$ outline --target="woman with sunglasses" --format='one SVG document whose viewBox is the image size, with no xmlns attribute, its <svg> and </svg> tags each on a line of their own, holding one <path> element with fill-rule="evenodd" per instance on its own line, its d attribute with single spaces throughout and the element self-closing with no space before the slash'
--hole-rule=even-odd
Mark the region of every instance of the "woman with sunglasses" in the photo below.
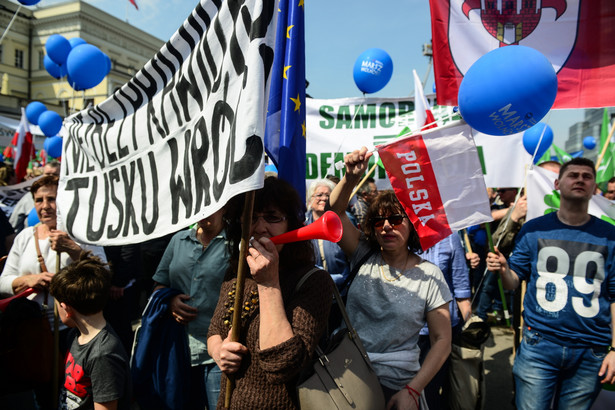
<svg viewBox="0 0 615 410">
<path fill-rule="evenodd" d="M 227 379 L 226 375 L 234 375 L 235 385 L 230 404 L 231 409 L 297 409 L 296 384 L 299 373 L 310 361 L 317 343 L 325 328 L 333 296 L 331 278 L 327 272 L 320 269 L 314 270 L 314 253 L 311 241 L 305 241 L 276 245 L 269 238 L 303 227 L 304 216 L 302 199 L 291 185 L 274 177 L 267 177 L 261 190 L 256 191 L 250 235 L 252 236 L 246 259 L 249 268 L 242 299 L 241 332 L 238 343 L 230 341 L 230 328 L 236 291 L 235 287 L 241 232 L 241 220 L 233 217 L 229 230 L 229 236 L 233 244 L 229 270 L 223 282 L 219 300 L 208 333 L 208 351 L 223 372 L 220 394 L 217 409 L 223 408 Z M 298 287 L 299 281 L 312 270 L 311 275 Z M 243 198 L 233 200 L 243 205 Z"/>
<path fill-rule="evenodd" d="M 339 244 L 350 260 L 351 269 L 364 260 L 348 291 L 347 308 L 350 318 L 366 349 L 384 392 L 388 408 L 403 409 L 425 408 L 423 390 L 440 368 L 450 353 L 451 345 L 451 329 L 448 305 L 451 299 L 450 291 L 440 270 L 414 253 L 419 249 L 418 237 L 402 207 L 392 191 L 381 192 L 369 207 L 363 232 L 354 227 L 344 213 L 352 191 L 366 170 L 371 153 L 364 147 L 345 156 L 346 174 L 331 193 L 330 206 L 341 218 L 344 230 L 343 236 Z M 432 347 L 422 366 L 419 365 L 419 332 L 426 321 L 428 325 Z"/>
</svg>

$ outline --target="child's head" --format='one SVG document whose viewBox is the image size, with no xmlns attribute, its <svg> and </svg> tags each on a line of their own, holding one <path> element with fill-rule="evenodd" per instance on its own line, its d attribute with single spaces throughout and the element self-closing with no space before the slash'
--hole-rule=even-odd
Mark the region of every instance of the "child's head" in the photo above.
<svg viewBox="0 0 615 410">
<path fill-rule="evenodd" d="M 79 259 L 63 269 L 52 278 L 50 285 L 50 293 L 58 302 L 63 303 L 71 307 L 79 313 L 83 315 L 91 315 L 102 311 L 107 302 L 111 283 L 111 274 L 104 263 L 98 257 L 92 256 L 90 252 L 82 252 Z"/>
</svg>

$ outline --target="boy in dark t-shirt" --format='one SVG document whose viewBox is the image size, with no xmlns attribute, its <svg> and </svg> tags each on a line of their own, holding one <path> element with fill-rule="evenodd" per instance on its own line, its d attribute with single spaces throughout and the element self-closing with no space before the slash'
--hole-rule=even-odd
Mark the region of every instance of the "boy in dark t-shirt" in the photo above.
<svg viewBox="0 0 615 410">
<path fill-rule="evenodd" d="M 79 334 L 73 341 L 65 363 L 65 371 L 66 409 L 94 409 L 96 403 L 108 409 L 127 409 L 130 405 L 130 374 L 128 357 L 119 339 L 111 327 L 107 324 L 102 312 L 108 298 L 111 281 L 110 274 L 102 260 L 83 252 L 79 260 L 63 269 L 53 277 L 50 286 L 50 293 L 55 297 L 60 318 L 63 323 L 78 330 Z"/>
</svg>

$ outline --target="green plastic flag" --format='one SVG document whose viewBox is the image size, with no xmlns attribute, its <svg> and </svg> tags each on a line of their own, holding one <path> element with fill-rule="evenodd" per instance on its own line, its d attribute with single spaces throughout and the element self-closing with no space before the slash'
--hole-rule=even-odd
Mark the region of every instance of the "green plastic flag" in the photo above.
<svg viewBox="0 0 615 410">
<path fill-rule="evenodd" d="M 534 163 L 539 164 L 540 164 L 547 161 L 551 161 L 551 150 L 550 148 L 545 151 L 545 153 Z"/>
<path fill-rule="evenodd" d="M 606 149 L 597 169 L 596 181 L 600 189 L 604 191 L 606 188 L 607 181 L 615 175 L 613 163 L 613 144 L 608 138 L 610 127 L 609 115 L 606 107 L 604 111 L 600 137 L 600 153 L 602 153 L 606 144 L 608 144 Z"/>
<path fill-rule="evenodd" d="M 554 149 L 560 163 L 564 163 L 572 159 L 572 156 L 569 154 L 563 149 L 554 144 L 552 144 L 553 149 Z"/>
</svg>

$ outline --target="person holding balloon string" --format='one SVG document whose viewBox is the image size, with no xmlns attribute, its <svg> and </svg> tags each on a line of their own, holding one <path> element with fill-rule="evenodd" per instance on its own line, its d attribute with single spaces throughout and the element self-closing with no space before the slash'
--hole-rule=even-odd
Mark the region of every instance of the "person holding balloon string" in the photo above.
<svg viewBox="0 0 615 410">
<path fill-rule="evenodd" d="M 339 245 L 350 259 L 351 269 L 368 255 L 349 288 L 346 307 L 351 320 L 368 354 L 384 392 L 388 408 L 406 409 L 427 408 L 423 391 L 451 353 L 451 327 L 449 303 L 452 299 L 448 286 L 440 269 L 415 253 L 420 247 L 417 234 L 399 202 L 392 191 L 380 192 L 369 207 L 363 232 L 352 225 L 345 212 L 351 193 L 365 171 L 372 153 L 364 147 L 345 156 L 346 173 L 330 195 L 330 208 L 340 216 L 344 229 Z M 431 348 L 424 361 L 423 367 L 419 365 L 418 334 L 426 321 L 429 329 Z"/>
<path fill-rule="evenodd" d="M 333 283 L 328 272 L 314 267 L 315 259 L 312 243 L 308 240 L 276 245 L 271 238 L 303 227 L 304 215 L 304 202 L 289 183 L 274 177 L 267 177 L 261 189 L 255 191 L 253 212 L 249 235 L 252 237 L 246 257 L 249 273 L 245 279 L 242 302 L 241 329 L 238 343 L 231 340 L 231 327 L 236 293 L 236 274 L 239 263 L 242 222 L 236 210 L 242 207 L 230 203 L 227 216 L 231 220 L 228 233 L 232 251 L 229 269 L 226 273 L 208 333 L 207 350 L 223 372 L 218 408 L 223 409 L 229 374 L 233 377 L 235 386 L 231 396 L 230 409 L 271 408 L 298 409 L 296 385 L 300 371 L 311 363 L 314 351 L 326 327 L 333 296 Z M 311 271 L 311 276 L 298 288 L 299 281 Z M 235 201 L 243 201 L 243 195 L 230 200 Z"/>
</svg>

